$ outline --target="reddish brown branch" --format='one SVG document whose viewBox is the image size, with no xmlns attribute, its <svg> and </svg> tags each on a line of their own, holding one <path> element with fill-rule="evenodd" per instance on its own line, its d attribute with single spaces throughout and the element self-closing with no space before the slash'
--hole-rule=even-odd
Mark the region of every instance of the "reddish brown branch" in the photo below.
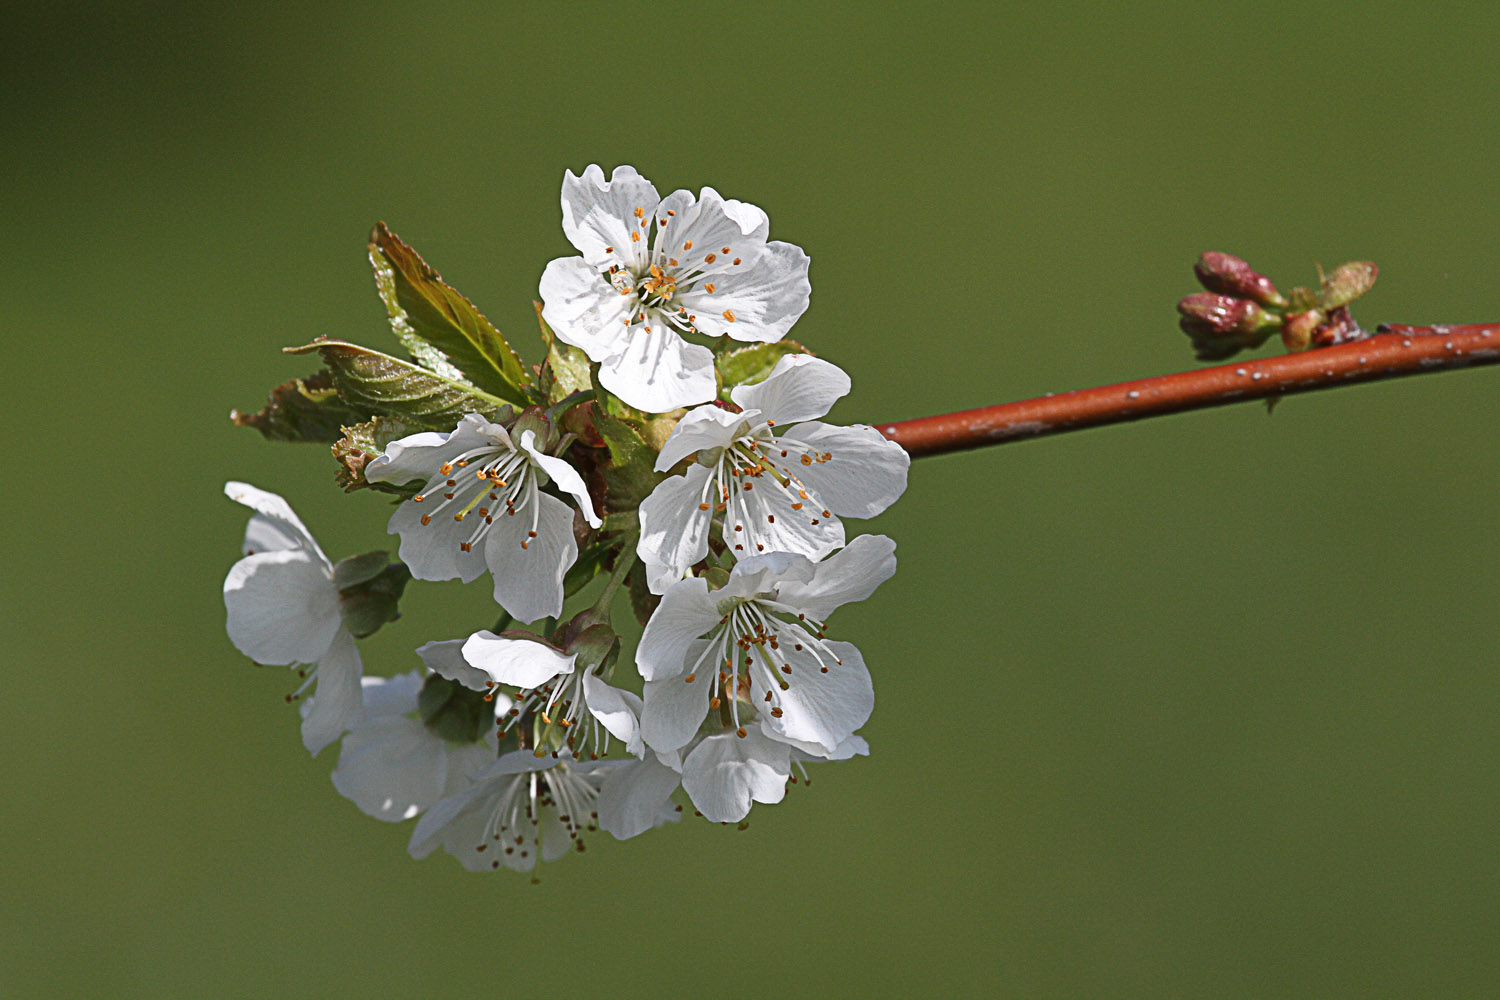
<svg viewBox="0 0 1500 1000">
<path fill-rule="evenodd" d="M 1477 365 L 1500 363 L 1500 324 L 1455 326 L 1384 326 L 1376 336 L 1336 346 L 1136 380 L 970 410 L 880 425 L 878 429 L 914 457 L 962 450 L 1228 404 L 1321 390 L 1340 386 Z"/>
</svg>

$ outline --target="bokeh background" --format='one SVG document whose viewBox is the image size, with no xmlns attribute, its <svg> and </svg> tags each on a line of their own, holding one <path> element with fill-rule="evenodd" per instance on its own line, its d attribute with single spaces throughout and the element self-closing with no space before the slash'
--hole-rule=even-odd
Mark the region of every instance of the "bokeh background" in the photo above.
<svg viewBox="0 0 1500 1000">
<path fill-rule="evenodd" d="M 811 253 L 814 303 L 794 333 L 854 376 L 839 421 L 886 421 L 1190 367 L 1172 310 L 1202 249 L 1239 252 L 1287 287 L 1347 258 L 1376 259 L 1383 277 L 1356 313 L 1364 323 L 1499 320 L 1500 16 L 1483 4 L 468 5 L 33 5 L 9 9 L 0 84 L 7 498 L 0 590 L 8 695 L 0 731 L 0 973 L 9 996 L 457 996 L 514 994 L 872 996 L 1456 996 L 1500 990 L 1500 773 L 1498 373 L 1477 370 L 1203 413 L 917 462 L 905 501 L 867 527 L 898 538 L 902 571 L 870 601 L 839 612 L 837 633 L 863 647 L 879 691 L 868 759 L 825 767 L 742 832 L 692 821 L 545 868 L 539 885 L 406 856 L 408 830 L 366 819 L 328 783 L 335 750 L 310 760 L 299 743 L 286 673 L 249 665 L 223 637 L 220 587 L 245 521 L 220 484 L 237 477 L 285 493 L 336 557 L 385 544 L 381 500 L 338 493 L 322 448 L 270 445 L 225 418 L 311 365 L 277 350 L 323 333 L 392 347 L 362 251 L 370 224 L 384 218 L 536 359 L 532 297 L 545 262 L 571 252 L 558 227 L 562 170 L 632 162 L 664 190 L 706 185 L 769 209 L 773 234 Z M 364 645 L 373 673 L 410 670 L 420 641 L 461 633 L 488 611 L 486 587 L 413 585 L 403 619 Z"/>
</svg>

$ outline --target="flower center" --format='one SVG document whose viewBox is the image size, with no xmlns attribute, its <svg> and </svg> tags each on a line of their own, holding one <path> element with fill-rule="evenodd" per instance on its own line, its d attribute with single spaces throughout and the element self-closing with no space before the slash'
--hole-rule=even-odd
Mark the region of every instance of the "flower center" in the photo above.
<svg viewBox="0 0 1500 1000">
<path fill-rule="evenodd" d="M 442 464 L 438 477 L 429 482 L 426 491 L 413 497 L 413 502 L 426 505 L 440 495 L 441 500 L 421 516 L 421 525 L 430 525 L 434 517 L 450 509 L 453 521 L 462 523 L 473 514 L 477 523 L 468 538 L 458 543 L 461 551 L 468 553 L 485 537 L 497 516 L 513 516 L 529 510 L 531 517 L 530 531 L 520 544 L 523 549 L 529 547 L 530 539 L 536 538 L 540 507 L 537 501 L 539 483 L 528 456 L 522 452 L 490 446 L 470 450 Z"/>
</svg>

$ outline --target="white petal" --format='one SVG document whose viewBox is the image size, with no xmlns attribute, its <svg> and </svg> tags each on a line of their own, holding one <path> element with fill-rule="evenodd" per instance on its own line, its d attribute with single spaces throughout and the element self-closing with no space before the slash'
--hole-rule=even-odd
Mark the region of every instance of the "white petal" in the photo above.
<svg viewBox="0 0 1500 1000">
<path fill-rule="evenodd" d="M 759 409 L 765 417 L 784 425 L 817 418 L 825 415 L 835 402 L 850 391 L 851 383 L 847 374 L 832 363 L 804 354 L 781 357 L 767 379 L 753 385 L 736 387 L 731 392 L 732 400 L 742 407 Z"/>
<path fill-rule="evenodd" d="M 768 714 L 762 720 L 767 732 L 795 743 L 817 747 L 821 753 L 831 754 L 867 721 L 873 709 L 874 697 L 869 673 L 857 648 L 850 643 L 829 641 L 824 644 L 836 661 L 814 655 L 811 637 L 803 633 L 800 637 L 803 648 L 799 653 L 783 631 L 781 645 L 776 655 L 792 667 L 791 673 L 782 676 L 788 687 L 783 691 L 773 680 L 773 703 L 781 708 L 783 714 L 778 718 Z M 765 671 L 757 671 L 756 704 L 760 705 L 767 689 Z"/>
<path fill-rule="evenodd" d="M 716 822 L 737 822 L 747 815 L 754 801 L 773 805 L 783 799 L 790 772 L 790 748 L 785 744 L 769 739 L 753 726 L 742 739 L 732 732 L 706 738 L 684 761 L 682 782 L 694 805 L 708 820 Z"/>
<path fill-rule="evenodd" d="M 711 659 L 701 664 L 698 670 L 688 675 L 694 678 L 690 683 L 683 675 L 644 683 L 644 705 L 641 716 L 641 734 L 645 743 L 658 753 L 669 753 L 687 745 L 695 735 L 707 714 L 710 695 L 718 673 L 719 665 Z M 707 647 L 708 643 L 700 641 L 693 648 L 696 653 Z"/>
<path fill-rule="evenodd" d="M 896 565 L 894 540 L 882 535 L 862 535 L 854 539 L 846 548 L 817 564 L 810 578 L 804 581 L 788 580 L 777 589 L 781 601 L 817 618 L 825 619 L 839 606 L 868 598 L 878 586 L 894 574 Z"/>
<path fill-rule="evenodd" d="M 660 413 L 709 401 L 716 395 L 717 387 L 712 351 L 705 347 L 688 343 L 661 322 L 651 324 L 651 333 L 634 332 L 624 350 L 605 359 L 600 370 L 600 382 L 610 391 L 630 405 L 647 412 Z"/>
<path fill-rule="evenodd" d="M 435 513 L 441 494 L 435 492 L 422 503 L 409 500 L 400 504 L 388 523 L 388 534 L 400 534 L 399 556 L 416 579 L 437 581 L 457 578 L 468 584 L 485 572 L 484 557 L 478 544 L 466 553 L 462 547 L 473 535 L 474 521 L 458 522 L 454 520 L 452 506 Z M 424 525 L 421 520 L 425 514 L 431 521 Z"/>
<path fill-rule="evenodd" d="M 793 761 L 817 762 L 828 761 L 842 761 L 857 756 L 868 756 L 870 751 L 867 741 L 859 735 L 851 735 L 845 740 L 831 753 L 825 753 L 820 745 L 802 745 L 789 741 L 793 747 L 791 757 Z"/>
<path fill-rule="evenodd" d="M 548 264 L 540 281 L 539 293 L 544 303 L 542 317 L 561 341 L 584 350 L 591 360 L 601 361 L 624 352 L 633 332 L 639 333 L 639 326 L 632 327 L 632 319 L 640 299 L 629 293 L 623 295 L 581 257 L 555 259 Z"/>
<path fill-rule="evenodd" d="M 668 573 L 648 574 L 648 584 L 660 584 L 681 579 L 684 573 L 708 554 L 708 536 L 713 514 L 712 505 L 718 498 L 709 492 L 710 469 L 694 463 L 685 475 L 669 477 L 659 484 L 639 506 L 640 536 L 636 552 L 646 565 L 665 567 Z M 662 593 L 665 589 L 652 586 L 653 593 Z M 708 510 L 699 509 L 702 504 L 710 505 Z"/>
<path fill-rule="evenodd" d="M 766 244 L 754 259 L 744 259 L 741 264 L 708 276 L 680 295 L 679 301 L 695 318 L 693 322 L 699 331 L 710 336 L 726 336 L 745 342 L 770 342 L 782 339 L 810 304 L 809 259 L 800 248 L 788 243 L 777 241 Z M 708 283 L 715 285 L 710 293 Z"/>
<path fill-rule="evenodd" d="M 330 776 L 336 789 L 368 815 L 381 820 L 396 822 L 414 817 L 442 797 L 447 779 L 447 751 L 445 741 L 431 733 L 421 721 L 401 715 L 376 717 L 354 728 L 342 740 L 338 763 Z"/>
<path fill-rule="evenodd" d="M 365 466 L 365 477 L 372 482 L 404 483 L 418 479 L 428 480 L 436 476 L 443 462 L 479 447 L 513 448 L 510 436 L 503 426 L 492 422 L 476 412 L 462 416 L 452 433 L 421 432 L 390 442 L 382 454 Z"/>
<path fill-rule="evenodd" d="M 491 679 L 486 673 L 471 666 L 464 658 L 463 651 L 467 639 L 455 639 L 429 642 L 415 650 L 429 670 L 444 678 L 458 683 L 471 690 L 485 692 L 489 690 L 487 683 Z"/>
<path fill-rule="evenodd" d="M 713 188 L 705 186 L 696 200 L 690 191 L 679 189 L 663 199 L 657 213 L 658 230 L 655 248 L 660 256 L 679 259 L 679 272 L 717 265 L 731 267 L 730 258 L 738 255 L 742 260 L 741 268 L 762 252 L 769 229 L 769 220 L 765 213 L 754 205 L 724 198 Z M 716 257 L 712 262 L 704 260 L 710 253 Z M 729 257 L 719 261 L 727 253 Z"/>
<path fill-rule="evenodd" d="M 543 470 L 560 489 L 572 495 L 588 523 L 595 528 L 602 527 L 602 521 L 595 512 L 592 500 L 580 474 L 566 460 L 549 456 L 539 451 L 534 445 L 535 433 L 529 429 L 522 433 L 520 444 L 522 449 L 530 455 L 533 462 Z"/>
<path fill-rule="evenodd" d="M 671 796 L 682 781 L 678 773 L 651 755 L 643 760 L 631 761 L 610 773 L 605 780 L 596 804 L 599 826 L 617 839 L 628 839 L 666 822 L 676 821 L 681 815 L 671 802 Z"/>
<path fill-rule="evenodd" d="M 763 554 L 740 559 L 731 570 L 729 582 L 722 588 L 712 594 L 716 602 L 733 597 L 751 597 L 757 594 L 784 588 L 787 584 L 810 581 L 814 578 L 816 563 L 804 555 L 784 552 L 767 552 Z"/>
<path fill-rule="evenodd" d="M 367 719 L 390 715 L 401 715 L 417 711 L 419 694 L 425 680 L 420 671 L 414 670 L 407 673 L 388 678 L 365 676 L 361 677 L 362 699 Z"/>
<path fill-rule="evenodd" d="M 669 589 L 646 625 L 636 653 L 637 667 L 643 678 L 648 681 L 680 676 L 690 668 L 685 660 L 691 644 L 715 627 L 722 616 L 717 609 L 717 598 L 710 597 L 706 581 L 700 578 L 682 580 Z"/>
<path fill-rule="evenodd" d="M 326 653 L 317 663 L 317 684 L 310 708 L 303 719 L 301 728 L 304 745 L 314 755 L 365 718 L 361 684 L 362 663 L 354 640 L 347 630 L 340 629 Z"/>
<path fill-rule="evenodd" d="M 563 654 L 542 641 L 500 637 L 486 630 L 473 634 L 463 643 L 462 652 L 467 663 L 496 682 L 524 689 L 535 688 L 560 675 L 573 672 L 576 655 Z"/>
<path fill-rule="evenodd" d="M 513 870 L 528 871 L 535 865 L 537 832 L 535 825 L 528 820 L 524 807 L 520 811 L 521 825 L 505 843 L 485 837 L 486 824 L 493 811 L 514 796 L 522 793 L 524 782 L 513 775 L 503 775 L 487 780 L 477 780 L 460 793 L 443 798 L 425 812 L 415 828 L 408 848 L 413 857 L 424 858 L 440 845 L 471 871 L 491 870 L 496 861 Z M 514 836 L 522 837 L 522 844 L 514 844 Z M 482 843 L 484 850 L 476 850 Z"/>
<path fill-rule="evenodd" d="M 240 651 L 259 663 L 275 665 L 316 662 L 327 651 L 341 625 L 340 606 L 329 568 L 314 554 L 304 549 L 286 549 L 245 557 L 234 564 L 224 582 L 224 597 L 227 613 L 226 629 L 232 642 Z"/>
<path fill-rule="evenodd" d="M 642 699 L 633 693 L 610 685 L 591 672 L 585 674 L 582 681 L 586 705 L 591 714 L 615 737 L 625 743 L 627 752 L 635 756 L 641 755 L 644 751 L 640 733 L 640 717 L 643 707 Z"/>
<path fill-rule="evenodd" d="M 906 488 L 910 457 L 904 449 L 872 427 L 861 425 L 842 427 L 811 421 L 796 426 L 783 436 L 783 443 L 796 447 L 798 451 L 830 455 L 826 461 L 793 468 L 795 473 L 826 507 L 838 515 L 865 518 L 877 516 L 900 497 Z"/>
<path fill-rule="evenodd" d="M 536 537 L 528 537 L 534 521 L 530 507 L 514 514 L 497 515 L 484 544 L 485 559 L 494 579 L 494 599 L 519 621 L 528 623 L 543 617 L 560 615 L 563 603 L 563 577 L 577 557 L 577 546 L 573 533 L 573 511 L 566 503 L 546 494 L 538 493 L 535 525 Z"/>
<path fill-rule="evenodd" d="M 647 585 L 650 592 L 657 595 L 663 594 L 674 584 L 683 578 L 683 572 L 647 559 L 643 559 Z"/>
<path fill-rule="evenodd" d="M 736 413 L 710 405 L 695 408 L 686 414 L 675 426 L 664 444 L 655 464 L 655 471 L 662 472 L 668 471 L 685 458 L 699 451 L 727 447 L 738 437 L 745 433 L 749 424 L 753 424 L 759 416 L 758 410 Z"/>
<path fill-rule="evenodd" d="M 315 554 L 320 561 L 332 565 L 298 516 L 281 496 L 239 481 L 232 481 L 225 484 L 225 493 L 229 498 L 254 510 L 257 514 L 250 521 L 242 551 L 246 555 L 302 546 Z"/>
<path fill-rule="evenodd" d="M 835 517 L 826 515 L 815 497 L 804 500 L 797 494 L 781 489 L 771 476 L 764 476 L 753 482 L 742 476 L 725 509 L 726 539 L 737 558 L 776 552 L 800 554 L 815 560 L 845 543 L 844 525 Z M 793 503 L 800 504 L 801 510 L 793 509 Z"/>
<path fill-rule="evenodd" d="M 652 218 L 660 200 L 656 189 L 631 166 L 618 165 L 607 182 L 599 165 L 589 165 L 580 178 L 567 170 L 563 182 L 561 199 L 563 232 L 588 263 L 597 269 L 616 263 L 632 268 L 643 268 L 649 255 L 647 250 Z"/>
</svg>

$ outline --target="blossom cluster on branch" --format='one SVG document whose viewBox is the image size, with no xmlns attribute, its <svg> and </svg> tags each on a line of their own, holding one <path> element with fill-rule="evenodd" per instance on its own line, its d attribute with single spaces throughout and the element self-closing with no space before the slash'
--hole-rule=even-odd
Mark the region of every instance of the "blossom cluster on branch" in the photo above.
<svg viewBox="0 0 1500 1000">
<path fill-rule="evenodd" d="M 231 417 L 275 440 L 330 443 L 344 490 L 386 492 L 396 505 L 387 532 L 399 536 L 399 562 L 378 551 L 332 562 L 281 496 L 238 482 L 225 491 L 252 511 L 242 553 L 224 583 L 229 639 L 252 661 L 298 669 L 303 741 L 313 754 L 339 741 L 334 787 L 374 818 L 415 822 L 409 851 L 420 858 L 441 847 L 471 869 L 529 870 L 574 848 L 595 827 L 623 840 L 680 817 L 684 804 L 712 822 L 743 822 L 755 802 L 778 803 L 806 764 L 868 753 L 859 731 L 874 710 L 872 680 L 857 646 L 831 635 L 826 621 L 842 605 L 868 598 L 895 570 L 894 542 L 882 535 L 847 536 L 844 519 L 877 516 L 906 489 L 908 453 L 871 427 L 830 425 L 821 419 L 851 385 L 845 372 L 784 337 L 809 304 L 808 257 L 794 245 L 770 240 L 766 213 L 713 191 L 659 193 L 632 168 L 589 169 L 562 182 L 562 226 L 579 255 L 551 261 L 541 278 L 538 316 L 547 357 L 529 367 L 491 323 L 382 224 L 371 234 L 370 259 L 391 327 L 408 360 L 326 337 L 288 352 L 319 354 L 325 368 L 275 388 L 264 410 Z M 494 624 L 456 622 L 450 634 L 415 646 L 421 669 L 366 677 L 356 641 L 397 619 L 407 583 L 488 577 L 497 607 Z M 631 658 L 612 615 L 626 598 L 643 630 Z"/>
</svg>

